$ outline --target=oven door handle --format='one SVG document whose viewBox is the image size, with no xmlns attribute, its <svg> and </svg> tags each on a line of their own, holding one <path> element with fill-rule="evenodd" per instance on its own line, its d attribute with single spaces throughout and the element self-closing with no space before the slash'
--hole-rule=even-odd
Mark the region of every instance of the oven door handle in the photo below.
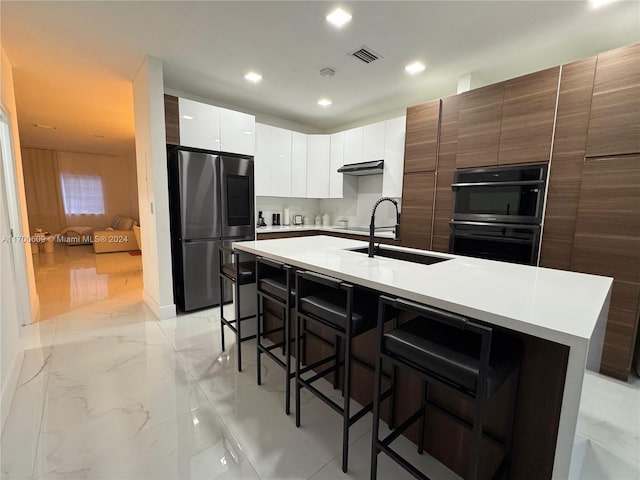
<svg viewBox="0 0 640 480">
<path fill-rule="evenodd" d="M 545 181 L 543 180 L 530 180 L 528 181 L 521 181 L 499 182 L 475 182 L 455 183 L 451 185 L 453 189 L 459 188 L 472 187 L 488 187 L 511 186 L 523 186 L 544 185 Z"/>
<path fill-rule="evenodd" d="M 462 221 L 456 220 L 451 220 L 450 225 L 454 226 L 458 225 L 479 226 L 488 226 L 504 228 L 514 228 L 536 230 L 540 229 L 540 225 L 521 224 L 507 223 L 485 222 Z"/>
</svg>

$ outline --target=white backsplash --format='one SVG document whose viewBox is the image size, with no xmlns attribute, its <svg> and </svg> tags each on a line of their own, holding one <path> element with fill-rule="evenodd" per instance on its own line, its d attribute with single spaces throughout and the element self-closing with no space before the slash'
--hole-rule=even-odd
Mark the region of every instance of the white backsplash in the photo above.
<svg viewBox="0 0 640 480">
<path fill-rule="evenodd" d="M 272 213 L 280 213 L 281 217 L 281 225 L 283 220 L 283 214 L 284 208 L 290 208 L 291 222 L 293 224 L 293 216 L 297 214 L 310 217 L 310 223 L 313 224 L 315 215 L 322 214 L 320 210 L 320 200 L 316 199 L 296 198 L 266 197 L 256 197 L 256 222 L 258 217 L 258 212 L 262 210 L 265 221 L 268 226 L 272 225 Z"/>
<path fill-rule="evenodd" d="M 362 176 L 357 178 L 357 197 L 352 199 L 321 199 L 319 207 L 322 213 L 329 213 L 331 220 L 331 224 L 336 225 L 337 220 L 347 220 L 349 226 L 365 227 L 369 226 L 371 213 L 374 204 L 382 195 L 382 175 L 370 175 L 368 176 Z M 379 206 L 376 215 L 376 225 L 381 226 L 394 225 L 396 221 L 395 208 L 391 203 L 385 202 Z M 396 199 L 400 205 L 400 198 Z"/>
<path fill-rule="evenodd" d="M 267 225 L 272 225 L 272 213 L 280 213 L 282 224 L 283 211 L 285 207 L 290 209 L 291 220 L 293 224 L 293 215 L 298 214 L 309 217 L 312 225 L 316 215 L 330 214 L 330 225 L 337 225 L 337 220 L 348 220 L 348 226 L 369 227 L 371 212 L 374 204 L 382 195 L 382 175 L 357 176 L 357 198 L 339 199 L 320 199 L 261 197 L 256 197 L 256 220 L 258 216 L 258 211 L 262 211 Z M 387 226 L 394 225 L 396 220 L 395 209 L 388 201 L 379 206 L 376 216 L 376 226 Z M 400 198 L 396 199 L 400 205 Z"/>
</svg>

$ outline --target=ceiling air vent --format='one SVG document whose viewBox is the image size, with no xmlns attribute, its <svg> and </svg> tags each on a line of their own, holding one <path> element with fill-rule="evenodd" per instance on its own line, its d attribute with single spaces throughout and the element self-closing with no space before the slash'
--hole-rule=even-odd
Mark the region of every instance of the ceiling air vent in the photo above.
<svg viewBox="0 0 640 480">
<path fill-rule="evenodd" d="M 350 53 L 351 56 L 363 62 L 368 64 L 374 62 L 382 57 L 366 46 L 363 46 Z"/>
</svg>

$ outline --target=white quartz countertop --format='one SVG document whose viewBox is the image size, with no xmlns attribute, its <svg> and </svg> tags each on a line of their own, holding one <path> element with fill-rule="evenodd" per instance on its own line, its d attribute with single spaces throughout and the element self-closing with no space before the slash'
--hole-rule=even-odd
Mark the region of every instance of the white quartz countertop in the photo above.
<svg viewBox="0 0 640 480">
<path fill-rule="evenodd" d="M 369 233 L 368 227 L 351 227 L 327 226 L 305 225 L 291 225 L 287 226 L 282 225 L 278 226 L 272 226 L 256 227 L 256 234 L 271 233 L 280 233 L 300 231 L 322 231 L 333 232 L 357 235 L 368 237 Z M 392 231 L 382 229 L 384 230 L 376 230 L 375 237 L 394 239 L 394 235 Z"/>
<path fill-rule="evenodd" d="M 567 345 L 588 341 L 594 333 L 594 329 L 603 309 L 608 307 L 608 296 L 612 283 L 612 278 L 577 273 L 404 248 L 392 246 L 386 248 L 424 253 L 450 259 L 436 264 L 425 265 L 381 257 L 370 258 L 365 254 L 348 250 L 366 246 L 367 242 L 320 235 L 316 236 L 240 242 L 234 244 L 234 248 L 335 277 L 393 295 L 462 314 L 482 321 Z"/>
</svg>

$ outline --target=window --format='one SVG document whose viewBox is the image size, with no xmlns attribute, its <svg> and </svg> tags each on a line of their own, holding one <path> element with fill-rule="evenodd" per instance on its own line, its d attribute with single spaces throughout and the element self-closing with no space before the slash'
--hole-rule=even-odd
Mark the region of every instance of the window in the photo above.
<svg viewBox="0 0 640 480">
<path fill-rule="evenodd" d="M 101 177 L 89 175 L 67 174 L 65 173 L 61 175 L 61 182 L 62 192 L 65 214 L 70 215 L 93 214 L 104 214 L 104 197 Z"/>
</svg>

